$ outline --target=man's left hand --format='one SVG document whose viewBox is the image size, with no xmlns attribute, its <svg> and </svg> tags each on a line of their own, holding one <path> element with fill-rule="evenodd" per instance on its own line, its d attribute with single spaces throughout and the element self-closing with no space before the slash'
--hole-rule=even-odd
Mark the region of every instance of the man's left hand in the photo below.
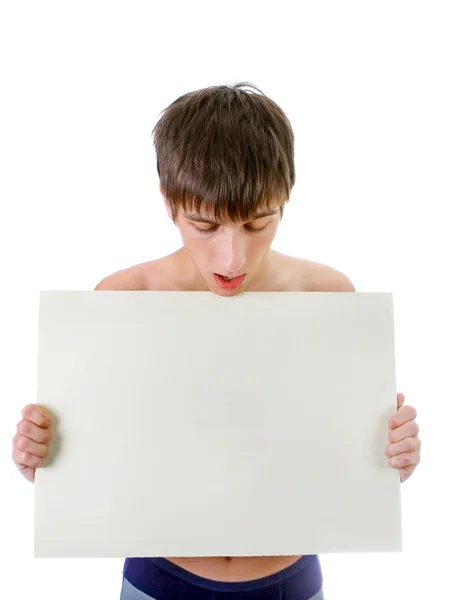
<svg viewBox="0 0 451 600">
<path fill-rule="evenodd" d="M 397 399 L 398 411 L 389 421 L 389 432 L 388 436 L 389 444 L 385 447 L 386 454 L 389 458 L 389 466 L 400 469 L 400 479 L 401 483 L 407 480 L 412 474 L 420 461 L 421 442 L 418 437 L 419 427 L 415 421 L 417 414 L 416 409 L 411 406 L 403 405 L 405 398 L 402 393 L 397 393 Z"/>
</svg>

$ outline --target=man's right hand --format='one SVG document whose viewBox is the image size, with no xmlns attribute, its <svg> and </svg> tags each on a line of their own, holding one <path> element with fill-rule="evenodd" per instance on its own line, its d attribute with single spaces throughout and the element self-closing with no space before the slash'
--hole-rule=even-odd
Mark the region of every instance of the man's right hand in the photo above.
<svg viewBox="0 0 451 600">
<path fill-rule="evenodd" d="M 49 443 L 52 437 L 50 427 L 52 422 L 50 417 L 43 411 L 42 407 L 36 404 L 26 405 L 22 412 L 23 419 L 17 425 L 17 433 L 13 439 L 13 460 L 21 473 L 29 482 L 34 483 L 35 477 L 35 469 L 43 466 L 44 458 L 49 454 Z"/>
</svg>

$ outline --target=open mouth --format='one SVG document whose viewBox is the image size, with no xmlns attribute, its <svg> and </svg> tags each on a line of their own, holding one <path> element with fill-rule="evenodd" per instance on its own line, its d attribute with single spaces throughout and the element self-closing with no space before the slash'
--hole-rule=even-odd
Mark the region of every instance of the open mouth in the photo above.
<svg viewBox="0 0 451 600">
<path fill-rule="evenodd" d="M 241 275 L 233 278 L 229 278 L 218 273 L 214 273 L 214 275 L 216 282 L 220 288 L 228 290 L 235 289 L 245 280 L 246 274 Z"/>
</svg>

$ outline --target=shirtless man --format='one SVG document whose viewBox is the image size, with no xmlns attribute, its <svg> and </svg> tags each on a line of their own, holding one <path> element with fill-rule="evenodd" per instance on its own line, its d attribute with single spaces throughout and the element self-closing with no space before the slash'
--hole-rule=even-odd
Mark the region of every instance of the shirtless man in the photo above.
<svg viewBox="0 0 451 600">
<path fill-rule="evenodd" d="M 96 286 L 96 290 L 128 290 L 209 291 L 224 296 L 232 296 L 245 291 L 314 291 L 353 292 L 355 288 L 347 276 L 330 266 L 282 254 L 271 249 L 288 196 L 282 191 L 294 185 L 293 136 L 287 117 L 266 95 L 248 94 L 237 84 L 233 87 L 222 86 L 209 88 L 183 96 L 170 105 L 156 128 L 157 167 L 161 182 L 160 189 L 169 216 L 180 230 L 183 246 L 171 255 L 122 270 L 106 277 Z M 320 564 L 316 555 L 301 556 L 128 558 L 125 562 L 121 600 L 192 598 L 209 600 L 227 594 L 227 598 L 281 598 L 303 600 L 324 599 Z M 35 468 L 42 467 L 49 450 L 50 420 L 39 405 L 25 406 L 13 442 L 13 459 L 24 476 L 33 483 Z M 420 446 L 415 408 L 403 406 L 398 394 L 397 422 L 388 435 L 387 457 L 398 455 L 403 459 L 401 474 L 401 480 L 411 474 L 418 463 Z M 183 198 L 181 180 L 192 195 Z M 200 195 L 193 183 L 196 179 L 203 182 Z"/>
</svg>

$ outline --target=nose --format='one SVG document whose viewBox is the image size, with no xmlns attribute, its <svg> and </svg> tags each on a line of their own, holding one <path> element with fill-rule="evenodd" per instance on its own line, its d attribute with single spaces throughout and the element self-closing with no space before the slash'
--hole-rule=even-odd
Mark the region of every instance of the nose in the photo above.
<svg viewBox="0 0 451 600">
<path fill-rule="evenodd" d="M 223 245 L 221 251 L 225 273 L 222 273 L 230 278 L 239 274 L 246 260 L 246 241 L 243 237 L 232 231 L 227 232 L 227 233 L 222 241 Z"/>
</svg>

